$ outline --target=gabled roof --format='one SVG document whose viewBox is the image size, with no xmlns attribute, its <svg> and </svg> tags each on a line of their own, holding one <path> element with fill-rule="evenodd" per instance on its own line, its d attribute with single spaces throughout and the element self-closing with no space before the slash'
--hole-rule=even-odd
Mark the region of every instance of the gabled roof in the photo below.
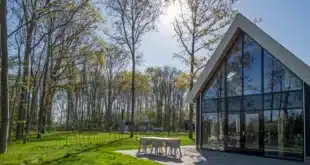
<svg viewBox="0 0 310 165">
<path fill-rule="evenodd" d="M 236 16 L 231 25 L 223 37 L 217 48 L 214 52 L 210 59 L 208 60 L 207 64 L 201 73 L 193 87 L 191 91 L 187 94 L 186 99 L 187 102 L 193 102 L 206 84 L 210 79 L 213 73 L 225 55 L 234 40 L 237 36 L 240 29 L 252 38 L 262 47 L 270 53 L 287 67 L 307 84 L 310 85 L 310 67 L 302 61 L 292 53 L 263 31 L 253 23 L 241 14 L 239 12 Z"/>
</svg>

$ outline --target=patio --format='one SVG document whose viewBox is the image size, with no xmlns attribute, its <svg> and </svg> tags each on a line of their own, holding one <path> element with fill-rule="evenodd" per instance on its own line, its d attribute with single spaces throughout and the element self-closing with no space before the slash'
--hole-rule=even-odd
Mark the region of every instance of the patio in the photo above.
<svg viewBox="0 0 310 165">
<path fill-rule="evenodd" d="M 181 159 L 179 159 L 163 156 L 145 154 L 141 154 L 137 155 L 137 150 L 127 150 L 117 151 L 117 152 L 139 158 L 145 159 L 149 159 L 165 165 L 181 165 L 179 164 L 186 165 L 263 165 L 272 165 L 276 164 L 287 165 L 301 165 L 305 163 L 299 162 L 283 160 L 267 158 L 254 156 L 243 155 L 239 154 L 219 152 L 209 151 L 204 151 L 200 153 L 196 151 L 195 146 L 185 146 L 181 147 L 183 156 Z"/>
</svg>

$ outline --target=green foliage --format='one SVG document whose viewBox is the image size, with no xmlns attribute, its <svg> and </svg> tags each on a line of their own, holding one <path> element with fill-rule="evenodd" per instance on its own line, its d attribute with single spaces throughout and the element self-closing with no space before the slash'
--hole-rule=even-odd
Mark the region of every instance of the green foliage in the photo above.
<svg viewBox="0 0 310 165">
<path fill-rule="evenodd" d="M 140 72 L 136 72 L 135 75 L 136 91 L 142 93 L 147 93 L 151 92 L 151 88 L 149 83 L 150 79 L 150 76 L 147 75 Z M 121 73 L 121 77 L 119 82 L 122 89 L 122 91 L 129 91 L 131 89 L 131 85 L 132 73 L 133 72 L 125 71 Z"/>
</svg>

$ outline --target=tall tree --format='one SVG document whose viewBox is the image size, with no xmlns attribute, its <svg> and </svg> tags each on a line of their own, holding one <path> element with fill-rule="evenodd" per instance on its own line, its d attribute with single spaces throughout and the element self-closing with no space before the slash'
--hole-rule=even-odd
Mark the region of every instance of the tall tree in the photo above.
<svg viewBox="0 0 310 165">
<path fill-rule="evenodd" d="M 2 63 L 1 70 L 1 114 L 0 145 L 0 153 L 6 153 L 7 149 L 8 132 L 9 128 L 9 110 L 8 89 L 8 48 L 7 41 L 8 43 L 7 30 L 7 22 L 6 18 L 7 6 L 7 0 L 1 0 L 0 3 L 0 26 L 1 32 L 0 30 L 1 42 L 0 48 L 1 50 L 1 65 Z"/>
<path fill-rule="evenodd" d="M 183 51 L 174 54 L 174 57 L 179 58 L 183 62 L 190 67 L 190 75 L 189 90 L 191 90 L 193 86 L 194 80 L 198 72 L 205 66 L 207 59 L 206 53 L 208 55 L 213 52 L 215 46 L 216 46 L 222 35 L 221 35 L 220 31 L 230 23 L 232 19 L 235 12 L 232 8 L 233 0 L 184 0 L 186 1 L 178 0 L 181 7 L 181 12 L 175 19 L 173 23 L 175 33 L 178 41 L 180 45 L 183 49 Z M 192 102 L 189 105 L 189 120 L 192 124 L 194 112 Z M 188 137 L 193 138 L 193 128 L 191 123 Z M 204 50 L 203 56 L 199 56 L 200 51 Z"/>
<path fill-rule="evenodd" d="M 106 104 L 105 102 L 106 108 L 106 112 L 105 116 L 106 126 L 109 130 L 111 128 L 112 124 L 112 106 L 115 101 L 117 96 L 119 95 L 119 91 L 117 90 L 118 86 L 118 83 L 122 73 L 121 71 L 124 70 L 128 63 L 130 59 L 128 52 L 125 51 L 121 48 L 116 45 L 109 45 L 106 55 L 106 63 L 105 61 L 106 67 L 106 73 L 104 73 L 104 85 L 107 86 L 106 99 L 105 98 Z"/>
<path fill-rule="evenodd" d="M 161 13 L 162 1 L 160 0 L 110 0 L 106 0 L 106 6 L 110 11 L 110 15 L 113 21 L 113 29 L 116 29 L 111 36 L 118 43 L 126 46 L 129 50 L 131 55 L 132 63 L 132 72 L 131 95 L 131 122 L 133 126 L 134 124 L 135 100 L 135 76 L 136 70 L 137 50 L 142 37 L 146 33 L 151 31 L 155 29 L 155 22 L 159 17 Z M 133 129 L 131 129 L 131 137 L 133 137 Z"/>
</svg>

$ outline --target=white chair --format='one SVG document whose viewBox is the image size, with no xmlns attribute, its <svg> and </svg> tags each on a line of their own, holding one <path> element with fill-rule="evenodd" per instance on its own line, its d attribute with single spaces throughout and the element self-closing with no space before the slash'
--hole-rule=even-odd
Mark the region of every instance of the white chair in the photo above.
<svg viewBox="0 0 310 165">
<path fill-rule="evenodd" d="M 142 138 L 140 138 L 140 142 L 138 152 L 139 155 L 140 153 L 141 147 L 142 145 L 142 150 L 145 155 L 147 152 L 147 148 L 151 143 L 152 142 L 148 139 Z"/>
<path fill-rule="evenodd" d="M 154 153 L 157 155 L 161 153 L 163 153 L 162 147 L 164 146 L 164 141 L 162 140 L 153 139 L 152 141 L 152 145 L 151 154 L 153 153 L 153 149 L 155 149 Z"/>
<path fill-rule="evenodd" d="M 180 157 L 182 157 L 182 154 L 180 146 L 181 140 L 170 140 L 166 142 L 167 147 L 169 147 L 169 150 L 168 155 L 173 155 L 175 158 L 177 155 L 178 150 L 180 154 Z"/>
</svg>

